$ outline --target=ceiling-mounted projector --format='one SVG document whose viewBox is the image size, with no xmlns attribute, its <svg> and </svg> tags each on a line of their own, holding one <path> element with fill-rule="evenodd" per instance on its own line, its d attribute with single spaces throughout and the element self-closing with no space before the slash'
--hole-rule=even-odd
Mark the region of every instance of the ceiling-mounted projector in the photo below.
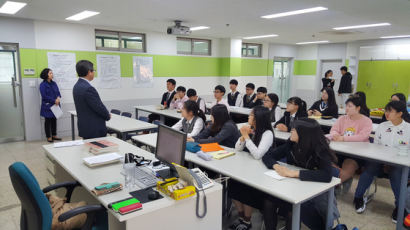
<svg viewBox="0 0 410 230">
<path fill-rule="evenodd" d="M 178 35 L 189 35 L 191 32 L 190 28 L 186 26 L 182 26 L 181 23 L 183 21 L 176 20 L 174 26 L 171 26 L 167 28 L 167 34 Z"/>
</svg>

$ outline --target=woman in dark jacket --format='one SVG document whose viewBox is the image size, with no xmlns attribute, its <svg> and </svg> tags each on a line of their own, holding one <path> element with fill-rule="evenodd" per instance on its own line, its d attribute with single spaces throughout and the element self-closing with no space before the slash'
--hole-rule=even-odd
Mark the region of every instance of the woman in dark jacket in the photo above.
<svg viewBox="0 0 410 230">
<path fill-rule="evenodd" d="M 226 106 L 222 104 L 218 104 L 211 108 L 211 116 L 212 124 L 205 129 L 200 133 L 198 135 L 191 138 L 187 138 L 187 141 L 194 141 L 202 144 L 205 143 L 214 143 L 216 142 L 222 145 L 227 147 L 234 148 L 236 143 L 240 136 L 240 134 L 236 125 L 230 118 L 229 113 Z"/>
<path fill-rule="evenodd" d="M 40 115 L 45 118 L 45 131 L 48 142 L 52 142 L 55 140 L 60 140 L 62 139 L 57 137 L 56 122 L 56 118 L 50 108 L 54 105 L 60 105 L 60 101 L 61 95 L 59 89 L 57 85 L 53 80 L 53 73 L 51 69 L 46 68 L 41 72 L 40 77 L 43 81 L 39 87 L 42 100 L 41 101 L 41 108 Z"/>
<path fill-rule="evenodd" d="M 327 72 L 326 70 L 325 76 L 326 77 L 322 78 L 322 82 L 323 86 L 322 88 L 328 88 L 328 87 L 333 89 L 335 82 L 335 80 L 331 78 L 333 75 L 333 74 L 332 70 L 328 70 Z"/>
<path fill-rule="evenodd" d="M 322 89 L 322 95 L 320 100 L 315 102 L 309 109 L 308 111 L 308 115 L 311 116 L 313 115 L 318 116 L 331 116 L 337 119 L 338 115 L 338 106 L 337 106 L 335 97 L 334 92 L 331 88 L 327 87 Z"/>
<path fill-rule="evenodd" d="M 262 160 L 268 169 L 273 169 L 281 176 L 293 178 L 298 178 L 303 181 L 310 181 L 328 183 L 332 180 L 332 162 L 336 162 L 336 157 L 330 149 L 328 142 L 318 122 L 312 119 L 306 118 L 301 118 L 294 122 L 294 127 L 291 131 L 291 136 L 288 141 L 271 152 L 265 154 Z M 326 229 L 327 199 L 327 194 L 322 194 L 315 198 L 306 202 L 301 205 L 301 221 L 311 229 Z M 280 208 L 288 215 L 291 209 L 291 205 L 273 197 L 267 196 L 264 206 L 264 217 L 266 229 L 276 229 L 277 219 L 277 209 Z M 286 156 L 287 163 L 302 168 L 301 170 L 293 170 L 278 163 L 278 161 Z M 334 205 L 333 210 L 334 218 L 337 218 L 339 215 L 336 204 L 336 200 L 333 200 Z M 291 226 L 287 226 L 287 229 L 291 229 Z"/>
</svg>

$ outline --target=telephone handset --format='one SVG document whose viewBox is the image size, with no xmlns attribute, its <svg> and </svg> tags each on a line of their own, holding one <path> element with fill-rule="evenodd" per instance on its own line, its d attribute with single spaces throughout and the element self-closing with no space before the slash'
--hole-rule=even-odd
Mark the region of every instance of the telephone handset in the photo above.
<svg viewBox="0 0 410 230">
<path fill-rule="evenodd" d="M 189 169 L 190 174 L 191 174 L 194 179 L 193 182 L 195 186 L 198 190 L 202 190 L 203 188 L 203 186 L 201 180 L 197 174 L 191 169 Z"/>
<path fill-rule="evenodd" d="M 198 218 L 203 218 L 206 216 L 207 210 L 207 206 L 206 197 L 201 180 L 197 174 L 191 169 L 188 169 L 189 173 L 191 174 L 194 179 L 192 182 L 193 182 L 195 186 L 197 191 L 196 204 L 196 214 Z M 203 205 L 204 207 L 203 214 L 200 214 L 199 211 L 200 193 L 202 191 L 204 197 L 203 198 Z"/>
</svg>

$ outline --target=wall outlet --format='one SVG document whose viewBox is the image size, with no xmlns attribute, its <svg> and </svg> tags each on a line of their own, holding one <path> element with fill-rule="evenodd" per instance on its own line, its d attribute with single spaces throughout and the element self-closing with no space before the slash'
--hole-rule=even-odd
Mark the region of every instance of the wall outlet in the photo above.
<svg viewBox="0 0 410 230">
<path fill-rule="evenodd" d="M 24 75 L 35 75 L 35 69 L 24 69 L 23 73 L 24 71 Z"/>
<path fill-rule="evenodd" d="M 36 87 L 36 82 L 34 80 L 30 80 L 29 83 L 29 87 L 34 88 Z"/>
</svg>

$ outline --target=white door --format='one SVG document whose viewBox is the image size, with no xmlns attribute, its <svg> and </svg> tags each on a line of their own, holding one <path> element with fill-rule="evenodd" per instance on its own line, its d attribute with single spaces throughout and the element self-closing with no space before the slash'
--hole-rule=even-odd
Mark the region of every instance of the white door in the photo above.
<svg viewBox="0 0 410 230">
<path fill-rule="evenodd" d="M 279 102 L 281 103 L 285 103 L 289 97 L 289 93 L 290 73 L 289 62 L 290 62 L 289 58 L 279 58 L 275 57 L 273 65 L 273 92 L 277 94 L 279 98 Z"/>
<path fill-rule="evenodd" d="M 336 99 L 337 104 L 340 106 L 341 98 L 338 96 L 337 91 L 339 87 L 341 77 L 340 68 L 344 65 L 342 60 L 322 60 L 321 63 L 321 73 L 318 84 L 319 91 L 322 87 L 322 80 L 327 70 L 332 70 L 333 74 L 333 78 L 335 79 L 335 83 L 334 88 Z M 318 98 L 320 98 L 320 92 L 318 92 Z"/>
</svg>

